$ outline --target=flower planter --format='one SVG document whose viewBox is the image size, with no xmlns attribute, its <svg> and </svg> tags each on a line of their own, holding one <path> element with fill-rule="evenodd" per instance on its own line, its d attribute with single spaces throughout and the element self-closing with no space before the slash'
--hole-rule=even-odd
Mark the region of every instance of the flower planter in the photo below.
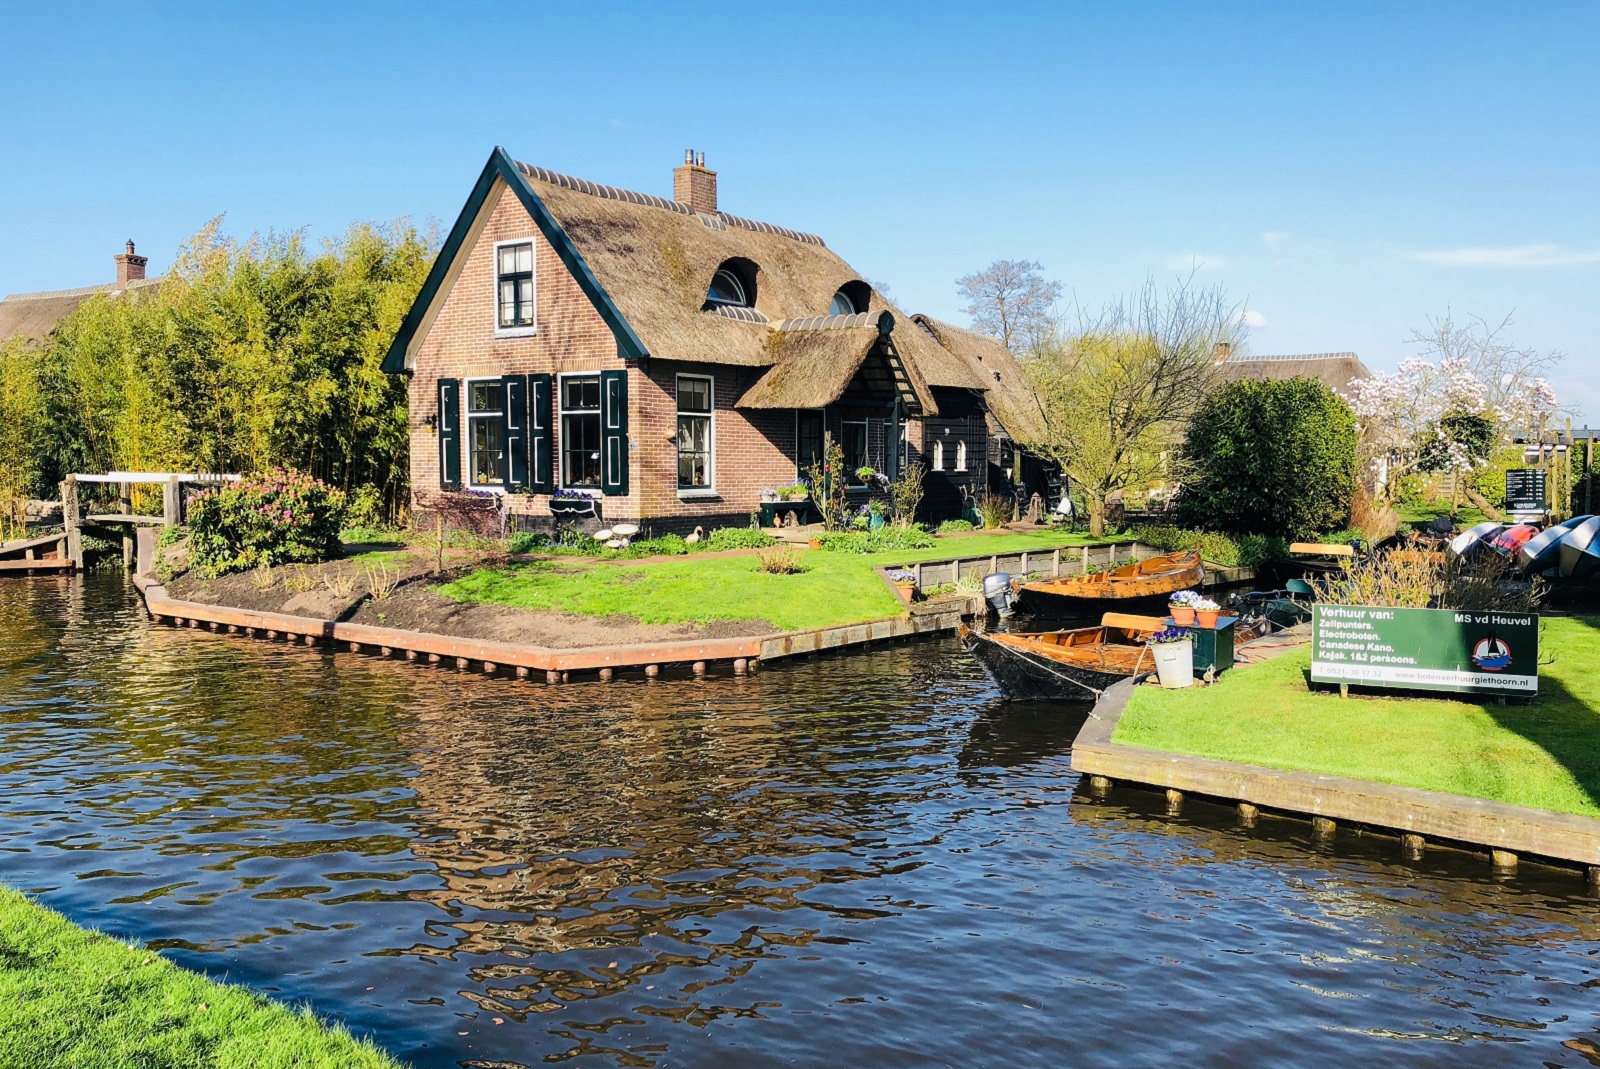
<svg viewBox="0 0 1600 1069">
<path fill-rule="evenodd" d="M 817 538 L 811 538 L 808 543 L 808 548 L 810 549 L 817 550 L 822 548 L 822 541 Z"/>
<path fill-rule="evenodd" d="M 895 582 L 896 588 L 907 603 L 914 601 L 917 588 L 915 581 Z"/>
<path fill-rule="evenodd" d="M 1216 628 L 1220 610 L 1193 610 L 1196 625 L 1201 628 L 1212 629 Z"/>
<path fill-rule="evenodd" d="M 1192 685 L 1194 680 L 1193 659 L 1193 639 L 1188 638 L 1177 642 L 1155 643 L 1150 646 L 1161 686 L 1167 689 L 1182 689 Z"/>
<path fill-rule="evenodd" d="M 1193 607 L 1185 604 L 1169 604 L 1169 610 L 1175 625 L 1180 626 L 1193 626 L 1196 618 L 1196 612 Z"/>
<path fill-rule="evenodd" d="M 552 516 L 580 517 L 599 517 L 599 503 L 597 499 L 577 498 L 552 498 L 548 505 Z"/>
</svg>

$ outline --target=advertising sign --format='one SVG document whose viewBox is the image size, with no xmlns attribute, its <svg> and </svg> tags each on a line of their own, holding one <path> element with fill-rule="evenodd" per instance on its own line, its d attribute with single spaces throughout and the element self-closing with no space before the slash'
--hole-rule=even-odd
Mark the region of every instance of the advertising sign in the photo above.
<svg viewBox="0 0 1600 1069">
<path fill-rule="evenodd" d="M 1538 615 L 1526 613 L 1324 605 L 1314 605 L 1311 681 L 1396 688 L 1507 696 L 1532 696 L 1538 693 Z"/>
<path fill-rule="evenodd" d="M 1547 472 L 1539 467 L 1538 468 L 1509 469 L 1506 473 L 1506 508 L 1513 513 L 1530 513 L 1541 514 L 1548 509 Z"/>
</svg>

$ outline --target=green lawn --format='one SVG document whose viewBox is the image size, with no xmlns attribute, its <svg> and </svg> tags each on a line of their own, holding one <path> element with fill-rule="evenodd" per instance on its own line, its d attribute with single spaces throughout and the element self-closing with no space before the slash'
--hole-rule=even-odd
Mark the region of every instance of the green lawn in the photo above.
<svg viewBox="0 0 1600 1069">
<path fill-rule="evenodd" d="M 1600 618 L 1546 618 L 1541 639 L 1542 668 L 1540 697 L 1528 705 L 1495 706 L 1466 701 L 1340 696 L 1335 692 L 1308 691 L 1309 648 L 1257 666 L 1230 670 L 1211 688 L 1171 692 L 1138 687 L 1113 737 L 1116 742 L 1285 769 L 1312 771 L 1435 790 L 1580 815 L 1600 816 Z"/>
<path fill-rule="evenodd" d="M 1395 509 L 1403 526 L 1422 527 L 1438 516 L 1449 515 L 1448 503 L 1431 503 L 1414 505 L 1400 505 Z M 1480 510 L 1469 504 L 1463 504 L 1456 512 L 1454 522 L 1458 527 L 1464 529 L 1484 522 L 1487 518 Z"/>
<path fill-rule="evenodd" d="M 443 594 L 460 600 L 489 602 L 533 610 L 555 609 L 587 615 L 629 614 L 648 624 L 707 623 L 716 620 L 765 619 L 784 630 L 830 626 L 890 616 L 903 608 L 872 569 L 876 565 L 895 565 L 917 561 L 1013 552 L 1092 542 L 1087 536 L 1045 531 L 940 538 L 933 549 L 879 554 L 854 554 L 820 550 L 804 552 L 806 572 L 795 575 L 761 574 L 756 556 L 688 556 L 641 563 L 557 559 L 478 570 L 442 588 Z"/>
<path fill-rule="evenodd" d="M 247 1069 L 399 1069 L 399 1063 L 338 1029 L 327 1027 L 307 1012 L 293 1010 L 236 986 L 222 985 L 175 966 L 158 955 L 84 929 L 13 891 L 0 889 L 0 1066 L 4 1069 Z"/>
</svg>

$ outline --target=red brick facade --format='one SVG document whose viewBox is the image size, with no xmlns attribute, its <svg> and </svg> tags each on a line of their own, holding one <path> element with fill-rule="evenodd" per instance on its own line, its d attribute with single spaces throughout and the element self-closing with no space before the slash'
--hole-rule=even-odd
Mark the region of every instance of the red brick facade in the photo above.
<svg viewBox="0 0 1600 1069">
<path fill-rule="evenodd" d="M 503 190 L 480 233 L 459 258 L 460 270 L 438 300 L 436 314 L 416 348 L 410 390 L 411 471 L 413 491 L 421 503 L 440 486 L 438 430 L 427 421 L 437 415 L 440 377 L 465 379 L 527 373 L 570 374 L 623 368 L 614 336 L 515 195 Z M 710 524 L 744 523 L 760 501 L 760 490 L 794 483 L 795 418 L 790 411 L 742 411 L 732 406 L 761 369 L 652 361 L 628 364 L 629 494 L 602 498 L 604 522 L 639 521 L 658 531 Z M 714 381 L 713 491 L 678 491 L 676 377 L 680 372 L 710 376 Z M 533 329 L 497 330 L 495 251 L 497 243 L 532 240 L 535 251 L 535 323 Z M 513 494 L 507 503 L 519 526 L 536 526 L 549 519 L 549 495 Z M 561 457 L 560 418 L 555 418 L 555 457 Z"/>
</svg>

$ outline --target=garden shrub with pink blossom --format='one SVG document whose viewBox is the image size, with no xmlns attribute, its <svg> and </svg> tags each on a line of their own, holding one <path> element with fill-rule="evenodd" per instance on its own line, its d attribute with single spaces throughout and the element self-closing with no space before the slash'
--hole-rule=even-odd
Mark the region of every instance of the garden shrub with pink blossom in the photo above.
<svg viewBox="0 0 1600 1069">
<path fill-rule="evenodd" d="M 188 508 L 189 554 L 193 567 L 203 575 L 221 575 L 267 565 L 320 562 L 338 556 L 346 502 L 344 493 L 308 475 L 280 468 L 266 473 L 246 476 L 235 484 L 191 497 Z"/>
</svg>

